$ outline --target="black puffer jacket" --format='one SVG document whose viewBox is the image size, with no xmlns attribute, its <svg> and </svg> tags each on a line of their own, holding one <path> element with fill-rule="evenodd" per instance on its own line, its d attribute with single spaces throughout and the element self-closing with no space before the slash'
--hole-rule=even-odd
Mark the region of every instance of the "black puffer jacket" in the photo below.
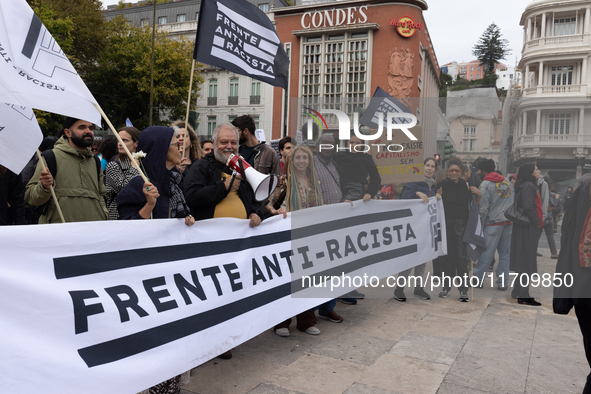
<svg viewBox="0 0 591 394">
<path fill-rule="evenodd" d="M 215 159 L 214 152 L 210 152 L 200 160 L 192 164 L 184 180 L 184 193 L 186 201 L 192 213 L 196 220 L 200 220 L 213 218 L 216 206 L 229 194 L 222 179 L 222 173 L 230 174 L 233 172 L 226 165 Z M 261 207 L 260 203 L 255 200 L 254 192 L 249 183 L 243 180 L 240 184 L 238 191 L 238 195 L 244 206 L 248 216 L 253 213 L 255 213 L 262 217 L 259 213 Z"/>
</svg>

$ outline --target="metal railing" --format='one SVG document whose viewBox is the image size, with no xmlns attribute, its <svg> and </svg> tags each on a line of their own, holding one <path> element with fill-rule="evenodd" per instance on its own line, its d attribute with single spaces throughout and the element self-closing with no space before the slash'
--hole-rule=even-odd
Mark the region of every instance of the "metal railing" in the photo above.
<svg viewBox="0 0 591 394">
<path fill-rule="evenodd" d="M 208 97 L 207 100 L 207 104 L 208 106 L 212 106 L 217 105 L 217 97 Z"/>
<path fill-rule="evenodd" d="M 228 105 L 237 105 L 238 103 L 238 96 L 228 96 Z"/>
<path fill-rule="evenodd" d="M 251 95 L 250 98 L 250 104 L 260 104 L 261 98 L 261 96 L 259 95 Z"/>
</svg>

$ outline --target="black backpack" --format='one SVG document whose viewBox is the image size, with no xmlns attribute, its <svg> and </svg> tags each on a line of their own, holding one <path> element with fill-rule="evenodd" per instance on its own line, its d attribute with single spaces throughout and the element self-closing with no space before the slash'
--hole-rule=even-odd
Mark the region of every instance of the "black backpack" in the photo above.
<svg viewBox="0 0 591 394">
<path fill-rule="evenodd" d="M 55 154 L 53 149 L 48 149 L 41 153 L 45 161 L 46 165 L 50 172 L 53 178 L 55 178 L 57 173 L 57 164 Z M 35 207 L 33 211 L 33 219 L 35 223 L 37 223 L 41 215 L 46 215 L 49 204 L 51 199 L 44 204 L 40 206 Z M 94 156 L 95 161 L 97 169 L 97 184 L 100 179 L 100 173 L 102 169 L 99 157 Z"/>
</svg>

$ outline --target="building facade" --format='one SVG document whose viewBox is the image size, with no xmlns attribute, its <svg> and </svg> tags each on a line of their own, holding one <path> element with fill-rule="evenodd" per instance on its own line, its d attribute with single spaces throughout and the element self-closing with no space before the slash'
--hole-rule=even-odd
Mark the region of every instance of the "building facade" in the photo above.
<svg viewBox="0 0 591 394">
<path fill-rule="evenodd" d="M 346 112 L 351 117 L 356 108 L 364 107 L 378 86 L 408 106 L 419 121 L 425 149 L 425 158 L 436 153 L 437 115 L 437 101 L 439 85 L 439 67 L 423 15 L 428 6 L 424 0 L 406 0 L 395 2 L 380 0 L 345 0 L 337 2 L 320 2 L 291 7 L 276 8 L 273 13 L 276 29 L 290 59 L 288 74 L 288 91 L 274 87 L 273 102 L 273 138 L 295 134 L 305 123 L 308 116 L 302 108 L 321 109 L 330 108 Z M 326 115 L 328 131 L 338 131 L 338 123 L 335 115 Z"/>
<path fill-rule="evenodd" d="M 479 157 L 491 158 L 498 164 L 501 144 L 502 128 L 502 103 L 495 88 L 475 88 L 458 91 L 452 91 L 448 92 L 447 100 L 446 117 L 449 124 L 450 134 L 457 148 L 456 156 L 467 164 L 471 164 Z"/>
<path fill-rule="evenodd" d="M 522 72 L 522 86 L 520 100 L 513 117 L 512 159 L 517 166 L 521 163 L 534 160 L 542 171 L 550 175 L 553 181 L 568 181 L 579 177 L 591 163 L 591 105 L 589 98 L 591 87 L 588 81 L 591 76 L 591 66 L 588 60 L 591 50 L 590 32 L 591 0 L 537 0 L 529 3 L 521 17 L 520 24 L 524 27 L 522 58 L 518 67 Z"/>
<path fill-rule="evenodd" d="M 497 76 L 497 81 L 496 79 L 495 85 L 498 89 L 509 90 L 511 85 L 516 86 L 521 86 L 521 71 L 512 66 L 501 69 L 497 69 L 495 72 Z"/>
<path fill-rule="evenodd" d="M 453 77 L 454 82 L 458 77 L 471 81 L 482 79 L 484 76 L 484 65 L 478 60 L 474 60 L 469 62 L 460 62 L 454 61 L 446 64 L 442 66 L 442 71 Z M 495 73 L 501 70 L 506 70 L 507 66 L 501 63 L 495 63 Z"/>
<path fill-rule="evenodd" d="M 248 114 L 253 117 L 258 127 L 264 130 L 268 141 L 271 137 L 271 127 L 272 113 L 269 107 L 269 100 L 272 99 L 273 91 L 271 86 L 246 76 L 235 74 L 219 68 L 205 65 L 201 70 L 201 76 L 206 80 L 200 87 L 200 94 L 196 101 L 196 111 L 199 115 L 197 119 L 198 125 L 196 133 L 205 138 L 211 135 L 214 128 L 221 123 L 228 122 L 241 115 Z M 179 0 L 172 2 L 157 4 L 155 21 L 159 30 L 168 32 L 171 38 L 186 37 L 194 42 L 196 34 L 201 0 Z M 112 5 L 104 13 L 105 18 L 109 20 L 121 14 L 135 26 L 151 26 L 154 18 L 154 7 L 141 1 L 127 8 L 119 9 Z M 263 11 L 268 13 L 275 7 L 289 6 L 285 0 L 247 0 Z"/>
</svg>

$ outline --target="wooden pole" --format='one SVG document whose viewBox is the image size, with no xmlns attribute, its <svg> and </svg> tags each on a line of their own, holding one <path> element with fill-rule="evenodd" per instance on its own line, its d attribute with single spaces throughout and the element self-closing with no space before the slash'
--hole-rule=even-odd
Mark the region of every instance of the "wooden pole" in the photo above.
<svg viewBox="0 0 591 394">
<path fill-rule="evenodd" d="M 50 188 L 51 194 L 59 214 L 62 223 L 66 223 L 58 201 L 55 193 L 53 185 L 51 185 Z M 36 152 L 38 157 L 44 168 L 47 168 L 47 165 L 38 148 Z"/>
<path fill-rule="evenodd" d="M 152 0 L 154 1 L 153 16 L 153 21 L 152 42 L 151 65 L 151 72 L 150 95 L 150 102 L 149 121 L 149 125 L 152 126 L 153 124 L 153 102 L 154 80 L 154 63 L 155 41 L 156 19 L 155 21 L 156 16 L 156 12 L 157 0 Z"/>
<path fill-rule="evenodd" d="M 102 109 L 97 103 L 95 106 L 100 113 L 119 142 L 122 146 L 125 152 L 130 160 L 131 164 L 134 165 L 145 182 L 150 182 L 146 176 L 141 169 L 140 166 L 135 164 L 135 160 L 118 133 Z"/>
<path fill-rule="evenodd" d="M 184 144 L 187 144 L 189 139 L 189 134 L 188 130 L 189 122 L 189 115 L 191 102 L 192 92 L 192 87 L 194 72 L 195 63 L 195 59 L 193 57 L 192 61 L 190 77 L 190 82 L 188 95 L 187 106 L 185 121 Z M 187 151 L 183 145 L 183 151 L 182 158 L 184 159 L 186 158 L 185 153 Z"/>
</svg>

